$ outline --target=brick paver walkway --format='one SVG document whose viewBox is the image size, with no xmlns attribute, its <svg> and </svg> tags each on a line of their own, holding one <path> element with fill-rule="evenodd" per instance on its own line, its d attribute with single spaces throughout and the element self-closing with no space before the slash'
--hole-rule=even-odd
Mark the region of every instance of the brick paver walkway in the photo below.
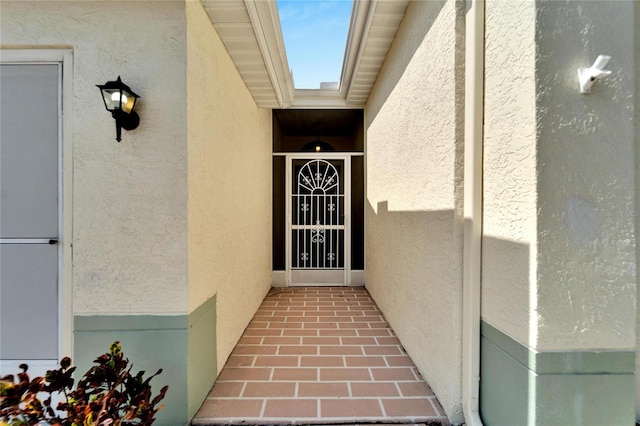
<svg viewBox="0 0 640 426">
<path fill-rule="evenodd" d="M 363 287 L 304 287 L 300 288 L 275 288 L 270 291 L 221 372 L 214 387 L 193 421 L 194 425 L 235 424 L 302 424 L 382 422 L 433 424 L 449 425 L 442 408 L 397 339 L 380 311 Z"/>
</svg>

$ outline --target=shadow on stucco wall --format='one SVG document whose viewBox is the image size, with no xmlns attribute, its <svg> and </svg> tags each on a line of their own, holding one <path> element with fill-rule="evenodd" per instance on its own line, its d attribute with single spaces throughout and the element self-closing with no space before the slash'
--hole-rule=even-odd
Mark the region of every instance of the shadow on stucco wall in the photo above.
<svg viewBox="0 0 640 426">
<path fill-rule="evenodd" d="M 461 346 L 462 290 L 459 269 L 461 252 L 455 241 L 455 215 L 453 210 L 426 211 L 393 211 L 394 202 L 379 202 L 375 210 L 370 203 L 366 203 L 366 241 L 367 275 L 366 286 L 423 376 L 433 389 L 450 419 L 455 423 L 463 422 L 461 400 Z"/>
<path fill-rule="evenodd" d="M 530 343 L 530 328 L 529 267 L 530 245 L 488 236 L 482 236 L 482 277 L 481 302 L 482 306 L 481 319 L 480 413 L 485 424 L 528 424 L 528 401 L 536 395 L 529 396 L 531 374 L 524 364 L 526 360 L 518 359 L 519 350 Z"/>
<path fill-rule="evenodd" d="M 524 345 L 531 345 L 530 326 L 529 322 L 531 309 L 530 289 L 532 285 L 530 281 L 530 250 L 529 245 L 509 240 L 483 235 L 482 240 L 482 264 L 481 277 L 482 319 L 506 334 L 517 340 Z"/>
<path fill-rule="evenodd" d="M 453 210 L 421 211 L 393 210 L 388 201 L 378 202 L 376 210 L 367 202 L 367 239 L 366 243 L 367 265 L 367 288 L 396 333 L 410 356 L 435 393 L 452 422 L 463 422 L 461 399 L 462 349 L 462 286 L 460 269 L 462 254 L 461 248 L 456 242 L 458 217 Z M 529 306 L 528 293 L 529 259 L 529 247 L 525 244 L 488 237 L 485 241 L 485 254 L 490 261 L 482 279 L 499 282 L 494 285 L 489 304 L 512 306 L 513 310 L 498 310 L 487 318 L 492 326 L 503 332 L 501 324 L 517 322 L 519 328 L 528 332 Z M 526 403 L 528 399 L 528 372 L 523 366 L 504 354 L 504 340 L 492 341 L 491 335 L 483 337 L 483 347 L 487 352 L 482 385 L 485 395 L 494 395 L 485 401 L 487 407 L 500 406 L 507 398 L 513 409 L 507 414 L 517 417 L 524 412 L 526 424 Z M 522 302 L 512 300 L 514 293 L 526 297 Z"/>
</svg>

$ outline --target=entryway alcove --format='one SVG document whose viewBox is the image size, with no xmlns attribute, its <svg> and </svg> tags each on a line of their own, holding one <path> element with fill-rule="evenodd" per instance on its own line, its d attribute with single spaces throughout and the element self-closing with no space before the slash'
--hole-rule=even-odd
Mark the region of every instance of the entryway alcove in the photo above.
<svg viewBox="0 0 640 426">
<path fill-rule="evenodd" d="M 273 111 L 273 286 L 319 285 L 364 285 L 364 142 L 363 109 L 285 109 Z"/>
</svg>

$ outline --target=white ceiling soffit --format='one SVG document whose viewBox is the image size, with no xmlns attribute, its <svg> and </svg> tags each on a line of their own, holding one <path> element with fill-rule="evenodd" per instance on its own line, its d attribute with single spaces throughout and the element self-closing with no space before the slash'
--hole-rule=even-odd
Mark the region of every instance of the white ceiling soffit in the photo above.
<svg viewBox="0 0 640 426">
<path fill-rule="evenodd" d="M 343 97 L 348 105 L 365 105 L 370 92 L 407 9 L 410 0 L 356 0 L 350 26 L 342 73 L 341 89 Z"/>
<path fill-rule="evenodd" d="M 275 1 L 229 0 L 200 0 L 203 6 L 234 63 L 258 106 L 269 108 L 284 108 L 290 105 L 293 99 L 293 80 L 288 69 L 281 29 Z"/>
<path fill-rule="evenodd" d="M 304 108 L 314 107 L 338 108 L 342 107 L 355 108 L 364 106 L 408 5 L 410 0 L 355 0 L 348 35 L 339 90 L 294 89 L 287 61 L 279 18 L 275 0 L 200 0 L 258 106 L 269 108 L 285 108 L 289 107 Z"/>
</svg>

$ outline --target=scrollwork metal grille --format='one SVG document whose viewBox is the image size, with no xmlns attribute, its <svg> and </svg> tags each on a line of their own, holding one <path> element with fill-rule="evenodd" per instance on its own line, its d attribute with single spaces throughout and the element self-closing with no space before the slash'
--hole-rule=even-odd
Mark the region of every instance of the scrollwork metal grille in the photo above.
<svg viewBox="0 0 640 426">
<path fill-rule="evenodd" d="M 341 186 L 339 169 L 333 164 L 325 160 L 311 160 L 295 168 L 294 183 L 292 194 L 292 268 L 297 269 L 344 269 L 344 190 Z"/>
</svg>

